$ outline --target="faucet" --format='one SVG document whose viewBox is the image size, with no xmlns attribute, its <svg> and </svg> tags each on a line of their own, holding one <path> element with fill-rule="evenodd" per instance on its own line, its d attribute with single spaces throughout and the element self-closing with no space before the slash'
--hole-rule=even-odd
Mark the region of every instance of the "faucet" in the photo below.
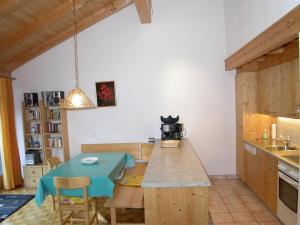
<svg viewBox="0 0 300 225">
<path fill-rule="evenodd" d="M 287 135 L 289 136 L 283 137 L 284 136 L 280 136 L 278 140 L 284 143 L 285 147 L 285 149 L 289 149 L 290 146 L 291 148 L 291 143 L 292 139 L 291 136 Z"/>
</svg>

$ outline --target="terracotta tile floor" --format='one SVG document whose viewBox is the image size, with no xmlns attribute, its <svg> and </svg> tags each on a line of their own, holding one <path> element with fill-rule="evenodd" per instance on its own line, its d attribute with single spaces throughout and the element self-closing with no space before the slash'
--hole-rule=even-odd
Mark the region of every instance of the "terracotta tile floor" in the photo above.
<svg viewBox="0 0 300 225">
<path fill-rule="evenodd" d="M 252 192 L 248 187 L 238 180 L 213 180 L 211 188 L 209 190 L 209 204 L 210 220 L 210 224 L 217 225 L 282 225 L 277 219 L 261 202 Z"/>
<path fill-rule="evenodd" d="M 212 186 L 209 190 L 209 202 L 210 224 L 217 225 L 279 225 L 281 224 L 255 196 L 243 183 L 238 180 L 212 180 Z M 30 225 L 34 224 L 47 225 L 58 225 L 57 213 L 52 211 L 51 198 L 48 197 L 41 208 L 37 208 L 33 199 L 30 202 L 7 219 L 1 224 L 6 225 Z M 129 211 L 127 210 L 120 210 L 118 213 L 118 222 L 143 222 L 144 219 L 142 210 Z M 35 189 L 22 188 L 12 192 L 0 191 L 0 194 L 28 194 L 35 193 Z M 109 220 L 109 214 L 108 210 L 103 208 L 104 199 L 99 199 L 100 212 Z"/>
</svg>

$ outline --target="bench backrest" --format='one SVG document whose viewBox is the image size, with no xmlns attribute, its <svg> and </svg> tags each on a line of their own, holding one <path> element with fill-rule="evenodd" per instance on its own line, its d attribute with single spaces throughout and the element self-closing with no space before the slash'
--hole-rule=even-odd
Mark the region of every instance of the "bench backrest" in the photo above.
<svg viewBox="0 0 300 225">
<path fill-rule="evenodd" d="M 137 160 L 149 161 L 149 159 L 153 149 L 153 144 L 145 143 L 112 143 L 110 144 L 82 144 L 81 147 L 81 152 L 83 153 L 87 153 L 108 152 L 127 152 L 130 154 Z"/>
<path fill-rule="evenodd" d="M 142 159 L 141 148 L 141 144 L 139 143 L 115 143 L 113 144 L 82 144 L 81 147 L 81 152 L 84 153 L 88 153 L 107 152 L 127 152 L 133 156 L 136 160 L 140 160 Z"/>
</svg>

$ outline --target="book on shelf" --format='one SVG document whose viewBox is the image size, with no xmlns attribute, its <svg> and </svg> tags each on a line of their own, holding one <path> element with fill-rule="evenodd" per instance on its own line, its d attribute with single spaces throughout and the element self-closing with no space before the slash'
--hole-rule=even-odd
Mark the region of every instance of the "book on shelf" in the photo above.
<svg viewBox="0 0 300 225">
<path fill-rule="evenodd" d="M 41 132 L 41 127 L 40 123 L 34 123 L 36 124 L 31 124 L 31 127 L 26 128 L 29 129 L 27 133 L 30 134 L 28 133 L 33 134 L 40 134 Z"/>
<path fill-rule="evenodd" d="M 61 133 L 62 131 L 62 127 L 61 123 L 47 122 L 47 126 L 49 134 L 50 133 Z"/>
<path fill-rule="evenodd" d="M 48 137 L 47 140 L 47 147 L 61 148 L 63 146 L 62 143 L 62 137 Z"/>
<path fill-rule="evenodd" d="M 60 118 L 60 110 L 59 108 L 55 108 L 53 109 L 47 109 L 46 114 L 46 118 L 49 120 L 53 119 L 54 120 L 59 120 Z"/>
<path fill-rule="evenodd" d="M 36 120 L 40 120 L 40 111 L 38 110 L 26 110 L 25 117 L 25 118 L 27 121 Z"/>
<path fill-rule="evenodd" d="M 42 146 L 42 141 L 40 137 L 36 137 L 30 136 L 28 137 L 26 137 L 25 140 L 26 148 L 41 148 Z"/>
</svg>

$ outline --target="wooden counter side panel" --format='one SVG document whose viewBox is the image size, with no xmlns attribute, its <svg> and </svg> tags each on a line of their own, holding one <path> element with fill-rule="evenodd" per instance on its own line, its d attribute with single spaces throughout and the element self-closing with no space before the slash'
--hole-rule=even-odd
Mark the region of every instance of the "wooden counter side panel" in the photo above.
<svg viewBox="0 0 300 225">
<path fill-rule="evenodd" d="M 208 225 L 208 187 L 196 187 L 194 188 L 145 188 L 144 191 L 145 224 L 146 225 Z"/>
</svg>

